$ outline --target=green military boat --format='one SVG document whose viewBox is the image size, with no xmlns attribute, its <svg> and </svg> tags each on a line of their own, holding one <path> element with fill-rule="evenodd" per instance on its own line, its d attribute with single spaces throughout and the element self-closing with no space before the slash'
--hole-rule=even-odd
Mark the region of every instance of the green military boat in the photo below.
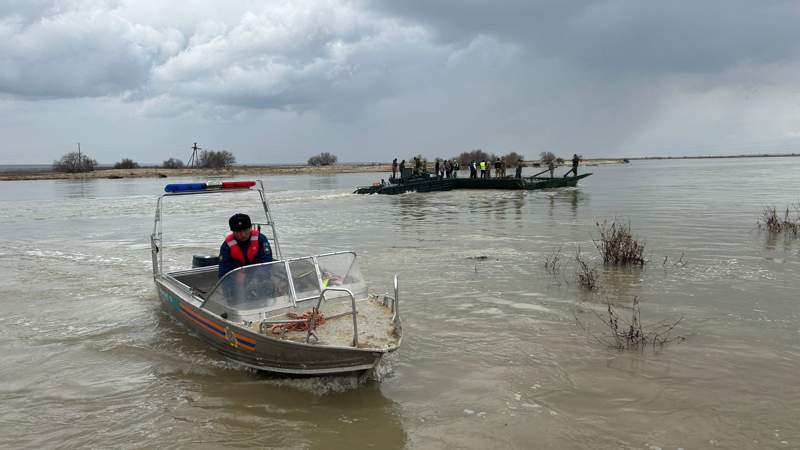
<svg viewBox="0 0 800 450">
<path fill-rule="evenodd" d="M 390 179 L 389 183 L 376 183 L 371 186 L 359 187 L 353 192 L 359 194 L 380 194 L 393 195 L 408 192 L 421 192 L 444 191 L 456 189 L 484 189 L 507 190 L 533 190 L 572 187 L 576 186 L 579 180 L 592 175 L 592 172 L 575 176 L 553 177 L 554 178 L 537 176 L 517 178 L 512 177 L 496 178 L 461 178 L 439 179 L 426 174 L 406 179 Z"/>
</svg>

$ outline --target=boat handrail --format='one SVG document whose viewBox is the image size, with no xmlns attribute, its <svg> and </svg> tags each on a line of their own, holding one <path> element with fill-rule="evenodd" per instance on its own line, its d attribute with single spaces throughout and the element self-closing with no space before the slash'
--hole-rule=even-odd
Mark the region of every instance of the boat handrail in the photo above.
<svg viewBox="0 0 800 450">
<path fill-rule="evenodd" d="M 398 276 L 399 275 L 395 274 L 393 280 L 394 293 L 394 297 L 392 307 L 393 316 L 392 318 L 392 322 L 397 323 L 399 316 L 399 291 Z"/>
<path fill-rule="evenodd" d="M 335 292 L 344 292 L 351 298 L 351 312 L 353 320 L 353 347 L 358 347 L 357 309 L 355 298 L 352 292 L 346 288 L 326 288 L 321 291 L 316 307 L 313 309 L 318 312 L 325 297 L 325 293 L 330 291 Z M 312 326 L 309 326 L 308 333 L 306 339 L 306 343 L 309 343 L 312 335 L 317 339 L 313 325 L 316 321 L 312 320 L 311 321 Z"/>
</svg>

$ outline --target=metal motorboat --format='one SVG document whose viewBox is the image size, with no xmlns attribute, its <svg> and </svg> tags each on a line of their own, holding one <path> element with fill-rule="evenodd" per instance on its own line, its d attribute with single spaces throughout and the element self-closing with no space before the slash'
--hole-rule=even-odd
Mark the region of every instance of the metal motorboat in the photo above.
<svg viewBox="0 0 800 450">
<path fill-rule="evenodd" d="M 283 258 L 262 181 L 210 181 L 205 183 L 168 184 L 157 202 L 151 242 L 153 275 L 158 295 L 167 312 L 225 357 L 249 367 L 270 372 L 313 375 L 352 372 L 374 369 L 385 355 L 398 349 L 402 340 L 398 281 L 395 273 L 393 292 L 378 295 L 370 294 L 358 266 L 356 252 L 347 251 L 292 258 Z M 263 211 L 263 217 L 253 217 L 253 225 L 269 238 L 275 261 L 245 266 L 230 271 L 220 278 L 218 274 L 218 257 L 194 257 L 192 267 L 173 270 L 165 267 L 164 255 L 165 251 L 164 219 L 167 203 L 182 202 L 191 198 L 190 208 L 200 208 L 197 199 L 210 199 L 214 196 L 249 196 Z M 217 204 L 227 205 L 229 200 L 216 197 Z"/>
</svg>

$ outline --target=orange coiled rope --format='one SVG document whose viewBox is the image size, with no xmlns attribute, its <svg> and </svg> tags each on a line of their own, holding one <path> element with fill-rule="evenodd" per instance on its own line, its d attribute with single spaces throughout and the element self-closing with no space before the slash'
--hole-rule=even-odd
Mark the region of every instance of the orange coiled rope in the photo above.
<svg viewBox="0 0 800 450">
<path fill-rule="evenodd" d="M 295 320 L 304 320 L 304 322 L 298 322 L 273 325 L 270 329 L 270 332 L 274 334 L 282 334 L 288 331 L 305 331 L 310 329 L 313 330 L 325 323 L 325 316 L 315 307 L 310 310 L 302 314 L 298 314 L 291 312 L 287 313 L 287 318 Z"/>
</svg>

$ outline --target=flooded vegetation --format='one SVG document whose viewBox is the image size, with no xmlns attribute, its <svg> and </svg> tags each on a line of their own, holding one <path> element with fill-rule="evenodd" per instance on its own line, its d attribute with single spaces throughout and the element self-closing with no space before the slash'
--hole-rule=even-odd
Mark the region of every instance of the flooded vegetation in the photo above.
<svg viewBox="0 0 800 450">
<path fill-rule="evenodd" d="M 605 334 L 598 335 L 593 333 L 576 314 L 576 322 L 580 328 L 589 333 L 596 340 L 603 345 L 620 351 L 629 350 L 636 350 L 643 351 L 647 348 L 658 349 L 671 342 L 682 342 L 687 339 L 683 336 L 672 334 L 683 319 L 683 316 L 673 322 L 644 325 L 641 316 L 641 308 L 638 297 L 634 297 L 630 308 L 631 314 L 629 319 L 622 318 L 610 301 L 606 302 L 606 314 L 601 314 L 596 311 L 592 311 L 598 321 L 604 325 Z"/>
<path fill-rule="evenodd" d="M 764 229 L 771 233 L 790 233 L 796 236 L 800 230 L 800 213 L 797 206 L 795 206 L 794 216 L 790 216 L 790 211 L 788 207 L 781 216 L 775 207 L 765 207 L 762 212 L 762 216 L 758 223 L 759 228 Z"/>
</svg>

